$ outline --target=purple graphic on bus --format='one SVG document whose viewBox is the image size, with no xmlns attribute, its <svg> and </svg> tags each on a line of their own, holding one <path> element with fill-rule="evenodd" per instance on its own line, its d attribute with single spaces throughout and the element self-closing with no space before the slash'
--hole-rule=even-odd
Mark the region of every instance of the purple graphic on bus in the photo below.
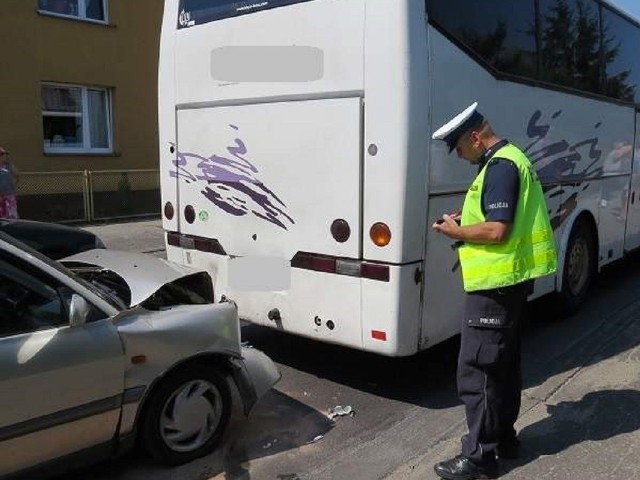
<svg viewBox="0 0 640 480">
<path fill-rule="evenodd" d="M 523 149 L 533 164 L 549 198 L 560 196 L 566 193 L 565 185 L 570 181 L 581 190 L 572 193 L 563 201 L 555 212 L 550 212 L 551 224 L 554 230 L 561 226 L 578 205 L 577 199 L 580 191 L 588 189 L 592 180 L 601 176 L 603 172 L 602 157 L 603 152 L 599 147 L 599 138 L 594 132 L 602 126 L 601 122 L 595 123 L 593 136 L 581 139 L 572 144 L 565 138 L 549 141 L 547 137 L 552 129 L 552 123 L 561 119 L 562 110 L 555 111 L 545 120 L 542 112 L 538 109 L 531 116 L 527 125 L 526 132 L 527 137 L 533 141 Z"/>
<path fill-rule="evenodd" d="M 206 186 L 201 190 L 202 195 L 223 211 L 234 216 L 243 216 L 250 213 L 281 228 L 287 230 L 287 224 L 295 224 L 294 220 L 285 212 L 287 207 L 277 195 L 263 184 L 257 177 L 258 170 L 247 158 L 248 149 L 242 138 L 235 138 L 233 145 L 226 147 L 228 156 L 213 154 L 207 157 L 196 153 L 176 151 L 176 158 L 172 161 L 176 169 L 170 172 L 170 176 L 190 184 L 196 182 L 206 182 Z M 235 130 L 240 130 L 236 125 L 228 125 Z"/>
</svg>

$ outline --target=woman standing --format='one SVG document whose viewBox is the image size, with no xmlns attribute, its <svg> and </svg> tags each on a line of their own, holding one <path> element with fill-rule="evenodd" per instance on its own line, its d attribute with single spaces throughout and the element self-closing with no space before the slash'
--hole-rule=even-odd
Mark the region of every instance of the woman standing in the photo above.
<svg viewBox="0 0 640 480">
<path fill-rule="evenodd" d="M 0 218 L 18 219 L 17 204 L 15 186 L 18 180 L 18 176 L 12 163 L 10 162 L 8 153 L 4 148 L 0 147 Z"/>
</svg>

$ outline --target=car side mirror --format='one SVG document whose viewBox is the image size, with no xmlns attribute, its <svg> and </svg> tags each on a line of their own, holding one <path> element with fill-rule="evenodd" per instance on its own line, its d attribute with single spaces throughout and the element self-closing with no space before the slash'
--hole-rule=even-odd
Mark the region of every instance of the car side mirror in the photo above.
<svg viewBox="0 0 640 480">
<path fill-rule="evenodd" d="M 71 299 L 69 313 L 69 322 L 71 327 L 78 327 L 83 326 L 86 322 L 90 312 L 90 307 L 86 300 L 81 296 L 74 293 Z"/>
</svg>

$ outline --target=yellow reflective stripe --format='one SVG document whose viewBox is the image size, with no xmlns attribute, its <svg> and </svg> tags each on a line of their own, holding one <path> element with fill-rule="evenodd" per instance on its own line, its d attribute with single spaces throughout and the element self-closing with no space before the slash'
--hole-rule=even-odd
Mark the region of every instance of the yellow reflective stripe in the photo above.
<svg viewBox="0 0 640 480">
<path fill-rule="evenodd" d="M 495 264 L 504 264 L 511 265 L 513 269 L 517 269 L 522 264 L 528 265 L 540 256 L 544 257 L 549 256 L 556 257 L 556 250 L 551 246 L 542 249 L 540 245 L 538 249 L 534 248 L 532 252 L 526 256 L 516 257 L 506 254 L 488 254 L 470 259 L 465 259 L 464 266 L 469 266 L 472 268 L 485 268 L 490 271 Z"/>
<path fill-rule="evenodd" d="M 526 258 L 521 258 L 514 261 L 512 257 L 506 258 L 502 261 L 498 259 L 491 262 L 484 261 L 481 265 L 477 266 L 466 264 L 463 265 L 463 274 L 465 279 L 484 278 L 490 277 L 494 275 L 509 274 L 515 275 L 524 268 L 534 270 L 542 269 L 549 274 L 557 268 L 556 254 L 555 249 L 548 249 L 548 250 L 540 252 Z"/>
<path fill-rule="evenodd" d="M 461 259 L 470 260 L 479 257 L 486 257 L 487 254 L 518 256 L 522 255 L 529 256 L 528 250 L 539 248 L 541 244 L 547 244 L 553 237 L 552 232 L 542 231 L 533 232 L 529 238 L 524 238 L 518 241 L 518 245 L 514 248 L 504 249 L 504 244 L 465 244 L 459 251 Z"/>
<path fill-rule="evenodd" d="M 531 234 L 529 241 L 534 244 L 543 242 L 547 242 L 553 238 L 553 231 L 544 229 L 545 230 L 539 230 Z"/>
</svg>

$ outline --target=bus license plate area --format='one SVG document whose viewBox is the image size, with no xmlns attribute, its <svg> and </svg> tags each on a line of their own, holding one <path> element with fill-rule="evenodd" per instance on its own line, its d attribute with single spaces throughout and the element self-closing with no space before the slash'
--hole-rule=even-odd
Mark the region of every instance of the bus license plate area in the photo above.
<svg viewBox="0 0 640 480">
<path fill-rule="evenodd" d="M 234 257 L 229 260 L 228 271 L 228 285 L 232 290 L 245 291 L 276 291 L 289 290 L 291 283 L 291 271 L 290 262 L 281 258 L 271 257 L 245 256 L 247 257 Z"/>
</svg>

